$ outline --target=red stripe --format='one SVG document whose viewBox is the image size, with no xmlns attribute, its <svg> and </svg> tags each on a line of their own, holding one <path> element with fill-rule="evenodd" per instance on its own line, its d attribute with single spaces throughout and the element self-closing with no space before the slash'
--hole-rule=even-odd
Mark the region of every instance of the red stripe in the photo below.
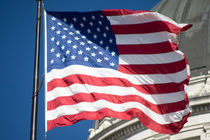
<svg viewBox="0 0 210 140">
<path fill-rule="evenodd" d="M 142 44 L 126 45 L 127 44 L 123 45 L 117 45 L 118 51 L 120 55 L 125 54 L 155 54 L 171 52 L 172 51 L 177 50 L 178 45 L 171 42 L 160 42 L 162 43 L 146 44 Z"/>
<path fill-rule="evenodd" d="M 125 9 L 108 9 L 106 10 L 102 10 L 103 13 L 107 16 L 116 16 L 125 15 L 134 14 L 147 12 L 151 12 L 152 11 L 140 10 L 136 11 Z"/>
<path fill-rule="evenodd" d="M 67 115 L 59 117 L 53 120 L 47 121 L 47 131 L 48 131 L 55 127 L 62 126 L 66 126 L 71 125 L 81 120 L 99 120 L 104 118 L 105 117 L 111 117 L 124 120 L 130 120 L 135 116 L 140 120 L 142 124 L 146 126 L 148 128 L 157 132 L 165 134 L 173 134 L 179 132 L 179 131 L 187 121 L 187 119 L 190 114 L 190 113 L 183 117 L 183 118 L 181 121 L 169 124 L 158 124 L 158 123 L 154 121 L 140 110 L 133 108 L 134 109 L 130 109 L 124 112 L 117 112 L 107 108 L 105 108 L 95 112 L 91 112 L 87 111 L 81 112 L 77 114 L 71 115 Z"/>
<path fill-rule="evenodd" d="M 61 79 L 54 79 L 47 84 L 47 90 L 50 91 L 58 87 L 67 87 L 73 84 L 87 84 L 97 86 L 114 86 L 129 87 L 133 87 L 142 93 L 149 94 L 160 94 L 176 92 L 182 91 L 184 90 L 184 86 L 183 83 L 174 83 L 156 84 L 140 85 L 136 85 L 132 83 L 126 79 L 118 78 L 104 78 L 96 77 L 85 75 L 71 75 Z"/>
<path fill-rule="evenodd" d="M 187 121 L 188 116 L 189 118 L 190 113 L 188 113 L 185 117 L 184 115 L 181 121 L 168 124 L 159 124 L 153 120 L 141 111 L 137 111 L 139 112 L 136 112 L 136 116 L 140 121 L 143 125 L 152 130 L 163 134 L 173 134 L 177 133 L 182 129 L 184 125 Z"/>
<path fill-rule="evenodd" d="M 59 97 L 51 101 L 48 101 L 47 106 L 47 110 L 51 110 L 55 109 L 60 106 L 67 105 L 74 105 L 81 102 L 94 102 L 100 100 L 105 100 L 116 104 L 120 104 L 128 102 L 137 102 L 142 104 L 148 108 L 159 114 L 162 114 L 174 112 L 178 111 L 183 110 L 186 108 L 186 101 L 181 101 L 174 103 L 163 104 L 157 105 L 150 102 L 141 97 L 136 95 L 132 95 L 120 96 L 108 94 L 94 93 L 89 94 L 85 93 L 78 93 L 72 96 Z"/>
<path fill-rule="evenodd" d="M 188 24 L 182 28 L 181 31 L 185 31 L 192 27 L 194 25 L 190 24 Z"/>
<path fill-rule="evenodd" d="M 166 21 L 155 21 L 153 22 L 138 24 L 120 25 L 112 25 L 112 29 L 115 34 L 139 34 L 150 33 L 166 31 L 177 34 L 182 30 L 182 28 L 175 25 Z"/>
<path fill-rule="evenodd" d="M 119 71 L 123 73 L 130 74 L 165 74 L 174 73 L 184 70 L 186 67 L 185 59 L 182 60 L 177 62 L 164 64 L 152 64 L 136 65 L 119 65 L 118 70 Z"/>
</svg>

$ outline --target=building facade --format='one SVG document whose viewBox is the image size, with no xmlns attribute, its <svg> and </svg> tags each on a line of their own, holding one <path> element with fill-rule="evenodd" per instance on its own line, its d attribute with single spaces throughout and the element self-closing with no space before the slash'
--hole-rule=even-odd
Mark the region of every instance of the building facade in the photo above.
<svg viewBox="0 0 210 140">
<path fill-rule="evenodd" d="M 191 112 L 192 112 L 187 122 L 182 130 L 178 134 L 168 135 L 160 134 L 148 129 L 141 124 L 137 118 L 135 118 L 129 121 L 124 120 L 120 120 L 112 118 L 105 118 L 99 121 L 95 121 L 93 128 L 89 130 L 90 134 L 88 140 L 142 140 L 140 139 L 149 140 L 210 140 L 210 0 L 162 0 L 151 10 L 156 11 L 173 19 L 179 23 L 188 23 L 193 24 L 193 27 L 187 31 L 181 33 L 179 37 L 179 49 L 184 52 L 188 59 L 191 70 L 191 76 L 190 83 L 188 87 L 188 94 L 190 102 Z"/>
</svg>

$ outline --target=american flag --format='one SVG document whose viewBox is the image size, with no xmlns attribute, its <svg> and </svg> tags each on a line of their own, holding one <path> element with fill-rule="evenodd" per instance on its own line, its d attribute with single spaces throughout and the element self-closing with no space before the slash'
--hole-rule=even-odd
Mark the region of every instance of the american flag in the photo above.
<svg viewBox="0 0 210 140">
<path fill-rule="evenodd" d="M 54 127 L 71 125 L 81 120 L 98 120 L 107 117 L 112 117 L 120 119 L 129 120 L 136 117 L 148 128 L 160 133 L 170 134 L 178 132 L 184 125 L 190 113 L 186 89 L 189 79 L 188 65 L 185 55 L 178 50 L 177 37 L 180 31 L 188 29 L 191 26 L 187 24 L 179 24 L 168 18 L 156 12 L 144 11 L 135 11 L 120 9 L 109 10 L 86 12 L 51 12 L 49 11 L 45 13 L 45 27 L 46 57 L 45 61 L 46 71 L 46 130 L 48 131 Z"/>
</svg>

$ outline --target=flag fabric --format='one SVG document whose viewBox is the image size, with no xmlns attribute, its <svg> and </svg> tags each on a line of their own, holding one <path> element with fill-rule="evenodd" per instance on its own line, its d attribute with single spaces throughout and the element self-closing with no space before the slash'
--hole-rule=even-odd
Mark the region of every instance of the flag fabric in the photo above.
<svg viewBox="0 0 210 140">
<path fill-rule="evenodd" d="M 129 120 L 136 116 L 147 128 L 160 133 L 169 134 L 177 133 L 187 121 L 190 112 L 188 99 L 186 89 L 189 79 L 189 70 L 187 61 L 185 56 L 182 52 L 178 50 L 177 36 L 181 31 L 189 29 L 191 25 L 185 24 L 179 24 L 167 17 L 155 12 L 145 11 L 136 11 L 121 9 L 115 9 L 111 10 L 107 10 L 87 12 L 51 12 L 49 11 L 45 13 L 45 49 L 46 56 L 45 60 L 46 72 L 46 130 L 48 131 L 54 127 L 71 125 L 81 120 L 99 120 L 105 117 L 111 117 L 125 120 Z"/>
</svg>

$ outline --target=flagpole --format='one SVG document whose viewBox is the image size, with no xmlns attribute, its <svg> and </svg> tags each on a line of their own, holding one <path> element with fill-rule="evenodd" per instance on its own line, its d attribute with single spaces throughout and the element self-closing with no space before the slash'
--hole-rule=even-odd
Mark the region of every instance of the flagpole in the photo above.
<svg viewBox="0 0 210 140">
<path fill-rule="evenodd" d="M 37 134 L 37 120 L 38 104 L 38 98 L 37 93 L 38 95 L 39 81 L 39 63 L 40 47 L 40 34 L 41 18 L 42 2 L 44 0 L 36 0 L 37 2 L 37 13 L 36 30 L 36 43 L 35 56 L 34 71 L 34 75 L 33 92 L 32 107 L 31 124 L 31 131 L 30 140 L 36 140 Z"/>
</svg>

